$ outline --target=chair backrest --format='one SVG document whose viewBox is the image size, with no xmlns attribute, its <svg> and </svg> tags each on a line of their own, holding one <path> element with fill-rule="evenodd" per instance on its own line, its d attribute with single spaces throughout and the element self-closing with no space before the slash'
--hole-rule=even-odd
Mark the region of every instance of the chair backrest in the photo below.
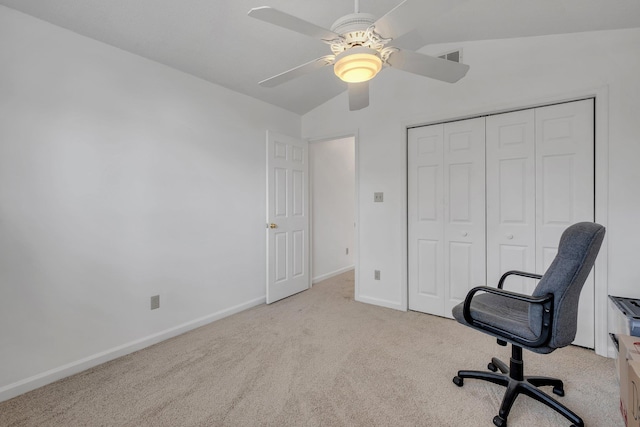
<svg viewBox="0 0 640 427">
<path fill-rule="evenodd" d="M 581 222 L 568 227 L 563 233 L 560 240 L 557 255 L 539 282 L 533 293 L 533 296 L 542 296 L 550 293 L 554 295 L 551 337 L 546 346 L 553 348 L 559 348 L 571 344 L 575 338 L 577 326 L 578 303 L 582 288 L 593 266 L 605 235 L 605 229 L 602 225 L 590 222 Z M 530 325 L 540 325 L 542 314 L 540 309 L 529 309 Z"/>
</svg>

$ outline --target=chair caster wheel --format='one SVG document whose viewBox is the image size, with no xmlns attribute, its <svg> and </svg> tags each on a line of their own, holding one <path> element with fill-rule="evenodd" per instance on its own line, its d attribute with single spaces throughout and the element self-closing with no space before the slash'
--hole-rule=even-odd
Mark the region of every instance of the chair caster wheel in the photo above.
<svg viewBox="0 0 640 427">
<path fill-rule="evenodd" d="M 493 418 L 493 422 L 495 426 L 500 427 L 507 427 L 507 421 L 498 415 Z"/>
<path fill-rule="evenodd" d="M 564 394 L 564 389 L 561 387 L 554 387 L 553 389 L 553 393 L 557 395 L 563 397 L 565 393 Z"/>
<path fill-rule="evenodd" d="M 459 377 L 460 376 L 455 376 L 453 379 L 453 383 L 457 385 L 458 387 L 462 387 L 463 385 L 463 378 Z"/>
<path fill-rule="evenodd" d="M 491 362 L 487 365 L 487 369 L 493 372 L 496 372 L 497 371 L 497 367 Z"/>
</svg>

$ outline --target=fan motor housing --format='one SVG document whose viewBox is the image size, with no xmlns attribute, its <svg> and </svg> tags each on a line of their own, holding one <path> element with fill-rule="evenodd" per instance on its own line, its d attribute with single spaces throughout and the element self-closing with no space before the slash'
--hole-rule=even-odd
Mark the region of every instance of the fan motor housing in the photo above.
<svg viewBox="0 0 640 427">
<path fill-rule="evenodd" d="M 379 51 L 382 49 L 386 40 L 384 40 L 373 31 L 373 26 L 376 21 L 376 16 L 366 13 L 352 13 L 344 16 L 335 21 L 330 30 L 341 35 L 343 40 L 331 43 L 331 49 L 335 55 L 357 46 L 362 46 Z"/>
<path fill-rule="evenodd" d="M 364 13 L 352 13 L 344 16 L 335 21 L 330 30 L 341 35 L 356 31 L 366 31 L 376 20 L 375 15 Z"/>
</svg>

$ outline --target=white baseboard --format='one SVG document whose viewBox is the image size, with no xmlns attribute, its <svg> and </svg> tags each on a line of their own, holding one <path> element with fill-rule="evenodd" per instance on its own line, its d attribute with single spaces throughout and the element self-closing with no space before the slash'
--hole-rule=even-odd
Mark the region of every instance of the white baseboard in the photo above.
<svg viewBox="0 0 640 427">
<path fill-rule="evenodd" d="M 0 402 L 4 401 L 69 376 L 99 365 L 150 346 L 215 321 L 258 305 L 265 303 L 265 296 L 231 307 L 160 332 L 90 356 L 13 383 L 0 388 Z"/>
<path fill-rule="evenodd" d="M 384 307 L 402 311 L 407 311 L 400 302 L 387 300 L 373 297 L 369 297 L 361 295 L 356 295 L 355 298 L 356 301 Z"/>
<path fill-rule="evenodd" d="M 346 267 L 336 270 L 332 272 L 320 275 L 313 278 L 312 279 L 312 284 L 315 284 L 319 282 L 330 278 L 346 272 L 355 269 L 355 265 L 351 265 Z"/>
</svg>

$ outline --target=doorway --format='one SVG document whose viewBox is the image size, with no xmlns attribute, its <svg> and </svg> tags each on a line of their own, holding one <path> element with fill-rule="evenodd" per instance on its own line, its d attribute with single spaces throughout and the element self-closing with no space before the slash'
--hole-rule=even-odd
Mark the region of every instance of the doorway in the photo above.
<svg viewBox="0 0 640 427">
<path fill-rule="evenodd" d="M 355 263 L 356 185 L 355 136 L 309 142 L 309 153 L 311 208 L 311 262 L 312 284 L 354 269 Z"/>
</svg>

